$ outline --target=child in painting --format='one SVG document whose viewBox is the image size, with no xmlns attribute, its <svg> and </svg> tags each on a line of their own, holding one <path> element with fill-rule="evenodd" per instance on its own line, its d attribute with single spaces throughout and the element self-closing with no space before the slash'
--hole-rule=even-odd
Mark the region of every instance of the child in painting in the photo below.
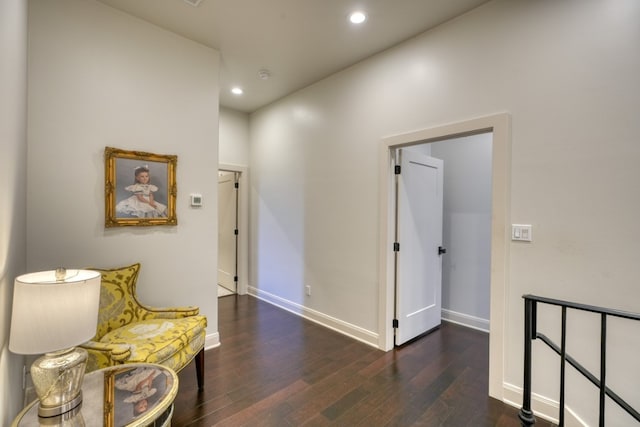
<svg viewBox="0 0 640 427">
<path fill-rule="evenodd" d="M 152 386 L 153 381 L 161 372 L 157 368 L 139 367 L 128 373 L 123 377 L 117 379 L 115 383 L 115 387 L 120 390 L 124 390 L 132 393 L 122 401 L 126 403 L 132 403 L 135 416 L 142 414 L 149 408 L 149 403 L 148 398 L 156 394 L 157 389 Z"/>
<path fill-rule="evenodd" d="M 119 202 L 116 206 L 116 211 L 118 214 L 140 218 L 151 218 L 166 217 L 166 206 L 158 201 L 154 200 L 154 192 L 158 191 L 158 187 L 150 183 L 150 176 L 148 167 L 144 166 L 139 166 L 134 171 L 134 184 L 124 188 L 133 195 Z"/>
</svg>

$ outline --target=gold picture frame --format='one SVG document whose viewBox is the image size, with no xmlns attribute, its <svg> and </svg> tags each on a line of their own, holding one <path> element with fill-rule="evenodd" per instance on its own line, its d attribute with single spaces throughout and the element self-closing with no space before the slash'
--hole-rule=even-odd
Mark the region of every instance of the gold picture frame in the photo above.
<svg viewBox="0 0 640 427">
<path fill-rule="evenodd" d="M 105 147 L 105 227 L 136 226 L 177 225 L 176 208 L 177 185 L 176 180 L 177 155 L 162 155 L 139 151 L 132 151 L 109 147 Z"/>
</svg>

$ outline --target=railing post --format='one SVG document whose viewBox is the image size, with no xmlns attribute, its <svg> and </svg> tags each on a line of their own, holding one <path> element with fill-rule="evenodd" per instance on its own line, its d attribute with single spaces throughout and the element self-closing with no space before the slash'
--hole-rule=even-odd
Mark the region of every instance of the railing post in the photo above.
<svg viewBox="0 0 640 427">
<path fill-rule="evenodd" d="M 532 341 L 535 337 L 534 331 L 536 327 L 535 324 L 535 301 L 528 299 L 525 295 L 524 343 L 524 368 L 523 391 L 523 404 L 518 416 L 521 422 L 522 427 L 529 427 L 535 425 L 535 418 L 531 409 L 531 355 Z"/>
<path fill-rule="evenodd" d="M 606 348 L 607 326 L 607 319 L 606 314 L 602 313 L 601 316 L 601 332 L 600 369 L 600 385 L 599 408 L 599 426 L 604 427 L 605 423 L 605 408 L 606 386 Z"/>
<path fill-rule="evenodd" d="M 561 360 L 560 375 L 560 389 L 559 412 L 559 427 L 564 427 L 565 409 L 565 389 L 566 367 L 566 346 L 567 312 L 567 307 L 562 305 L 561 312 L 562 319 L 561 322 L 561 351 L 560 356 Z"/>
</svg>

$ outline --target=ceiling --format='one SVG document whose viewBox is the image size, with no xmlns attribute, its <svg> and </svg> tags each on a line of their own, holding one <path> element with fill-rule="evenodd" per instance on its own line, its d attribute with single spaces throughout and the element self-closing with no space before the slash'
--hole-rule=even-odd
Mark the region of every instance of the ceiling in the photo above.
<svg viewBox="0 0 640 427">
<path fill-rule="evenodd" d="M 246 112 L 251 112 L 286 95 L 309 85 L 362 60 L 475 8 L 488 0 L 201 0 L 197 7 L 198 0 L 98 0 L 103 3 L 219 51 L 221 56 L 220 83 L 220 104 L 225 107 Z M 367 19 L 363 24 L 355 25 L 349 22 L 348 17 L 353 10 L 365 11 Z M 234 86 L 239 86 L 245 91 L 241 96 L 233 95 L 229 90 Z M 264 80 L 258 75 L 261 69 L 269 70 L 270 77 Z"/>
</svg>

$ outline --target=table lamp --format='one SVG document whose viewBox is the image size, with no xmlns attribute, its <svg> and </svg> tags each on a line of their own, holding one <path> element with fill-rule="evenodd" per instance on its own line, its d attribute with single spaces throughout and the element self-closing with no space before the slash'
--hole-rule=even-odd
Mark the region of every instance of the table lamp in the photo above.
<svg viewBox="0 0 640 427">
<path fill-rule="evenodd" d="M 87 356 L 86 350 L 73 347 L 91 339 L 96 332 L 100 294 L 100 273 L 96 271 L 59 269 L 21 275 L 15 279 L 11 327 L 10 332 L 9 349 L 16 354 L 45 354 L 33 363 L 30 370 L 33 384 L 40 401 L 38 411 L 39 417 L 56 417 L 74 409 L 82 402 L 81 388 L 86 366 Z"/>
</svg>

